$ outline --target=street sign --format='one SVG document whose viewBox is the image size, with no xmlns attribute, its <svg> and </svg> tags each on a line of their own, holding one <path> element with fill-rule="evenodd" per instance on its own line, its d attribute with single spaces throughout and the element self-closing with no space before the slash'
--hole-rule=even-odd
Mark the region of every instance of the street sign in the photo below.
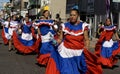
<svg viewBox="0 0 120 74">
<path fill-rule="evenodd" d="M 120 2 L 120 0 L 113 0 L 113 2 Z"/>
</svg>

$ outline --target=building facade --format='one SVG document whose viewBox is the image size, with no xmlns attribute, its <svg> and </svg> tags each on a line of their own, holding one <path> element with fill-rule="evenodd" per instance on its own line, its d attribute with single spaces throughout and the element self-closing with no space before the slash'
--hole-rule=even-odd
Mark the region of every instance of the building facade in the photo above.
<svg viewBox="0 0 120 74">
<path fill-rule="evenodd" d="M 66 0 L 38 0 L 38 2 L 36 3 L 35 1 L 32 0 L 29 0 L 30 1 L 30 6 L 29 6 L 29 14 L 30 16 L 36 16 L 37 15 L 39 17 L 42 14 L 41 12 L 44 10 L 49 10 L 50 11 L 51 17 L 52 19 L 56 19 L 56 14 L 59 14 L 63 21 L 64 19 L 66 19 L 66 13 L 65 12 L 66 12 Z M 38 4 L 37 4 L 38 3 Z M 40 15 L 39 14 L 40 14 Z"/>
<path fill-rule="evenodd" d="M 11 5 L 12 3 L 11 11 L 12 15 L 14 13 L 18 13 L 22 16 L 25 16 L 26 13 L 28 13 L 28 4 L 29 0 L 10 0 Z"/>
<path fill-rule="evenodd" d="M 56 19 L 56 14 L 59 14 L 63 22 L 64 21 L 66 20 L 66 0 L 50 0 L 50 2 L 48 6 L 49 6 L 51 13 L 53 19 Z"/>
</svg>

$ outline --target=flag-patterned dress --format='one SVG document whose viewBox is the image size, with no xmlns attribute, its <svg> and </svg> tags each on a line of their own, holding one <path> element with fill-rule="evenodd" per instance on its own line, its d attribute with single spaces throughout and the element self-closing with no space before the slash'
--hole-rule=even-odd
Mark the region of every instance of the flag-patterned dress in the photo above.
<svg viewBox="0 0 120 74">
<path fill-rule="evenodd" d="M 61 43 L 55 51 L 51 53 L 47 66 L 46 70 L 46 74 L 102 74 L 102 70 L 100 65 L 99 64 L 97 56 L 96 56 L 90 52 L 85 48 L 84 39 L 84 31 L 87 30 L 88 30 L 88 24 L 81 22 L 80 22 L 76 25 L 74 25 L 69 22 L 66 23 L 62 25 L 62 29 L 65 35 L 64 36 L 63 42 Z"/>
<path fill-rule="evenodd" d="M 37 52 L 39 47 L 40 39 L 36 39 L 34 38 L 31 30 L 32 24 L 31 22 L 24 22 L 23 26 L 22 27 L 22 31 L 21 35 L 18 35 L 15 31 L 14 33 L 13 40 L 14 44 L 18 51 L 22 53 L 27 54 L 34 52 Z"/>
<path fill-rule="evenodd" d="M 112 67 L 117 61 L 116 57 L 115 59 L 115 54 L 116 56 L 119 52 L 120 54 L 120 46 L 119 41 L 113 41 L 113 39 L 112 39 L 114 34 L 116 30 L 116 26 L 112 25 L 110 26 L 104 26 L 100 29 L 104 30 L 102 31 L 99 39 L 97 43 L 96 42 L 95 52 L 98 57 L 100 57 L 101 64 L 107 67 Z"/>
</svg>

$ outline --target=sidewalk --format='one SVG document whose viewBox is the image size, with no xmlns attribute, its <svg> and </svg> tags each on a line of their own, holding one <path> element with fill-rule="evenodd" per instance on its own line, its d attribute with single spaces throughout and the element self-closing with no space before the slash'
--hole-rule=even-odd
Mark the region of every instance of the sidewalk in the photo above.
<svg viewBox="0 0 120 74">
<path fill-rule="evenodd" d="M 95 46 L 97 42 L 98 39 L 96 38 L 92 38 L 92 40 L 90 40 L 90 51 L 93 52 L 95 51 Z"/>
</svg>

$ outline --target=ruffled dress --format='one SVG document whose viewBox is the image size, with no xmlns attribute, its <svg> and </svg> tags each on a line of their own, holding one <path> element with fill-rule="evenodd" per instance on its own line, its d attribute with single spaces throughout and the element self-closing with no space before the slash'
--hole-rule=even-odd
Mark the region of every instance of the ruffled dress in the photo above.
<svg viewBox="0 0 120 74">
<path fill-rule="evenodd" d="M 2 30 L 2 35 L 1 33 L 4 44 L 8 44 L 8 41 L 11 37 L 9 33 L 8 34 L 9 24 L 11 24 L 7 21 L 6 20 L 3 24 L 4 26 Z"/>
<path fill-rule="evenodd" d="M 112 40 L 115 30 L 116 32 L 116 26 L 112 25 L 110 26 L 103 26 L 102 28 L 103 30 L 97 43 L 96 42 L 95 53 L 100 59 L 100 61 L 102 65 L 108 67 L 112 67 L 117 61 L 118 60 L 115 56 L 119 53 L 120 53 L 120 45 L 119 41 L 113 41 L 113 38 Z"/>
<path fill-rule="evenodd" d="M 31 29 L 32 23 L 30 22 L 25 22 L 22 27 L 22 31 L 21 35 L 17 34 L 17 32 L 14 32 L 13 36 L 13 40 L 15 48 L 17 48 L 17 50 L 21 53 L 27 54 L 35 52 L 35 53 L 39 51 L 38 50 L 40 43 L 40 39 L 35 39 L 33 36 Z"/>
<path fill-rule="evenodd" d="M 85 30 L 88 30 L 88 24 L 81 22 L 79 22 L 76 26 L 72 24 L 69 22 L 62 24 L 62 29 L 65 34 L 64 37 L 63 41 L 57 48 L 57 50 L 55 47 L 55 50 L 51 52 L 50 57 L 47 61 L 48 61 L 46 69 L 46 74 L 102 74 L 102 70 L 101 65 L 99 65 L 98 57 L 93 54 L 87 50 L 84 46 L 85 46 L 84 43 L 84 35 L 83 35 Z"/>
<path fill-rule="evenodd" d="M 39 50 L 39 54 L 37 58 L 38 63 L 42 65 L 46 65 L 48 62 L 51 52 L 54 51 L 53 40 L 54 40 L 54 36 L 55 32 L 53 30 L 51 26 L 52 26 L 54 22 L 52 21 L 54 20 L 39 20 L 39 27 L 41 34 L 40 39 L 41 37 L 41 45 Z"/>
</svg>

